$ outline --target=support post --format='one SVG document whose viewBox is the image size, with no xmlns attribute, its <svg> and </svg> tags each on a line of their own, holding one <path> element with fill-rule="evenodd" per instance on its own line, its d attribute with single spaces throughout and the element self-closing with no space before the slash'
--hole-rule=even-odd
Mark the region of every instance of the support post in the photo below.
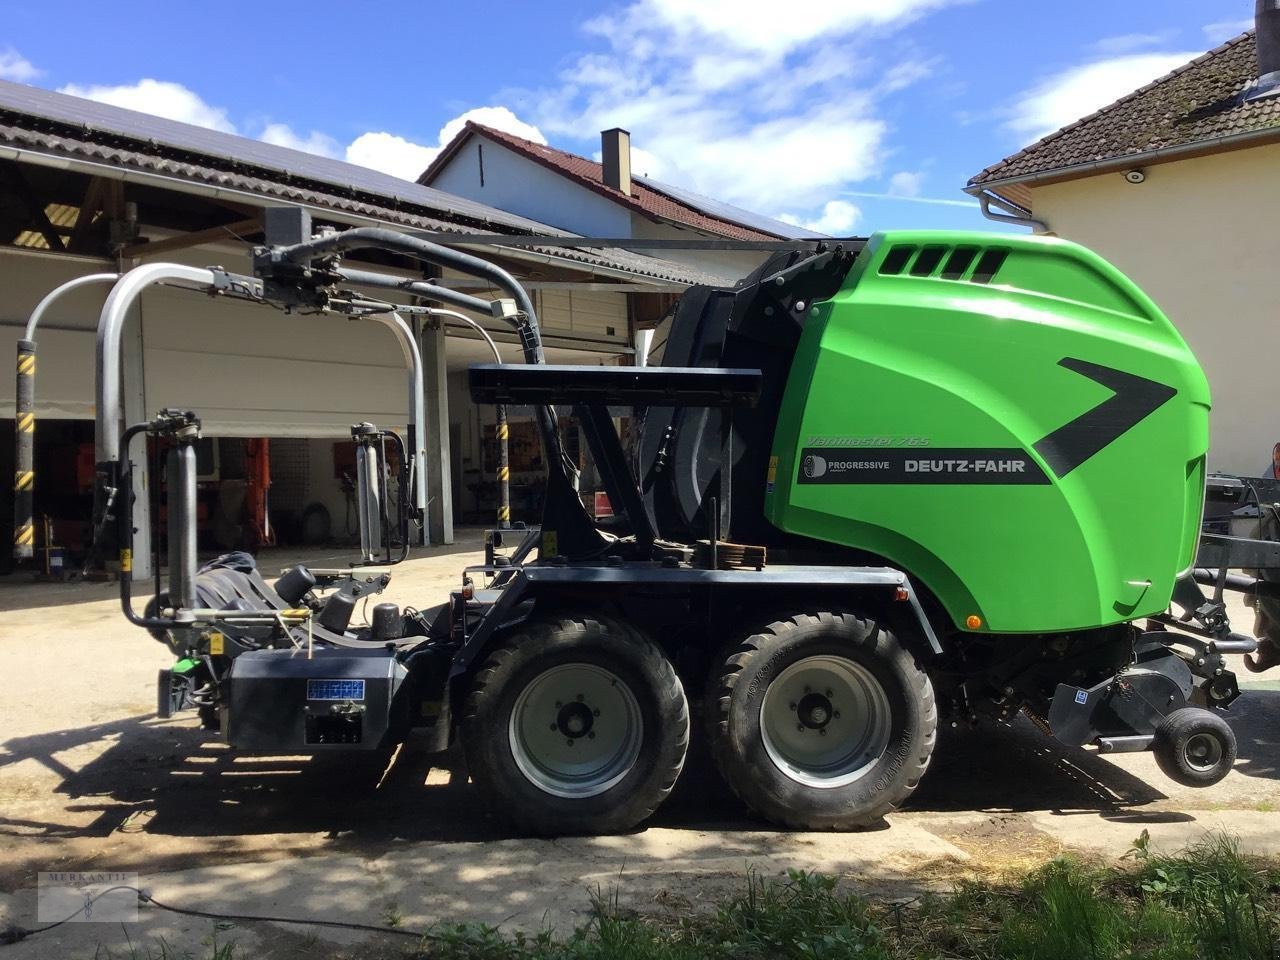
<svg viewBox="0 0 1280 960">
<path fill-rule="evenodd" d="M 131 440 L 129 457 L 135 466 L 131 474 L 135 508 L 133 513 L 135 526 L 132 577 L 135 581 L 146 581 L 153 575 L 153 532 L 151 528 L 151 481 L 147 451 L 147 435 L 141 432 Z M 134 307 L 135 317 L 127 325 L 123 334 L 122 353 L 122 397 L 126 424 L 140 423 L 150 418 L 146 406 L 144 357 L 144 336 L 141 299 Z M 169 535 L 171 553 L 174 533 L 171 519 Z M 121 264 L 121 270 L 126 269 L 130 264 Z"/>
<path fill-rule="evenodd" d="M 421 352 L 423 358 L 426 426 L 424 442 L 428 499 L 427 526 L 430 544 L 450 544 L 454 542 L 451 482 L 452 478 L 450 450 L 445 327 L 441 319 L 431 318 L 423 324 Z"/>
<path fill-rule="evenodd" d="M 498 463 L 497 478 L 499 490 L 499 504 L 497 518 L 499 529 L 511 528 L 510 489 L 509 439 L 509 428 L 505 404 L 498 404 L 496 408 L 496 425 L 495 430 L 498 448 Z"/>
</svg>

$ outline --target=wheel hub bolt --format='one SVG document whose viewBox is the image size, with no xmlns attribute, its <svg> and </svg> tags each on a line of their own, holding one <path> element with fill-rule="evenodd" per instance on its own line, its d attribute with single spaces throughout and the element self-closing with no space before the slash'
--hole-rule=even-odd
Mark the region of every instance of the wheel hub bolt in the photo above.
<svg viewBox="0 0 1280 960">
<path fill-rule="evenodd" d="M 594 711 L 593 709 L 593 716 L 598 718 L 601 714 L 601 711 L 599 709 L 595 709 Z"/>
<path fill-rule="evenodd" d="M 797 730 L 802 733 L 805 731 L 805 727 L 803 723 L 797 723 Z"/>
<path fill-rule="evenodd" d="M 588 733 L 588 739 L 595 739 L 597 734 L 593 731 Z"/>
<path fill-rule="evenodd" d="M 568 738 L 566 742 L 569 747 L 571 747 L 575 744 L 575 740 L 572 738 Z"/>
<path fill-rule="evenodd" d="M 822 736 L 826 736 L 827 732 L 826 728 L 820 728 L 818 733 Z"/>
</svg>

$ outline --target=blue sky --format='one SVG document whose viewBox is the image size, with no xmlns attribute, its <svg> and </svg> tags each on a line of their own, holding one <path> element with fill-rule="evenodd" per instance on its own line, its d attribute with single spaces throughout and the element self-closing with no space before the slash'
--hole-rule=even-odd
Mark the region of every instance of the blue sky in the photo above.
<svg viewBox="0 0 1280 960">
<path fill-rule="evenodd" d="M 167 2 L 99 4 L 23 0 L 9 4 L 0 37 L 0 76 L 340 157 L 413 178 L 467 116 L 589 156 L 597 152 L 599 129 L 624 125 L 633 135 L 636 171 L 837 235 L 886 227 L 991 227 L 959 191 L 969 176 L 1041 135 L 1124 94 L 1250 26 L 1254 0 L 851 0 L 622 0 L 609 4 L 553 0 L 518 2 L 221 2 L 213 6 Z"/>
</svg>

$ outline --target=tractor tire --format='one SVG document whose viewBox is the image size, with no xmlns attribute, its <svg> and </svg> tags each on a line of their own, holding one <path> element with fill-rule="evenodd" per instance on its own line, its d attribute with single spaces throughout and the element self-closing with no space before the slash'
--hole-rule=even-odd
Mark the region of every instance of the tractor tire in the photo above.
<svg viewBox="0 0 1280 960">
<path fill-rule="evenodd" d="M 849 830 L 877 825 L 915 790 L 928 766 L 937 736 L 937 712 L 930 680 L 892 633 L 873 622 L 848 613 L 823 611 L 773 622 L 731 647 L 720 671 L 710 679 L 705 708 L 712 750 L 722 774 L 736 794 L 761 817 L 791 828 L 811 830 Z"/>
<path fill-rule="evenodd" d="M 462 713 L 461 738 L 470 775 L 488 800 L 493 812 L 504 820 L 541 835 L 596 834 L 626 831 L 650 816 L 671 791 L 682 768 L 689 742 L 689 710 L 683 688 L 663 652 L 637 629 L 615 620 L 592 616 L 531 622 L 521 625 L 488 659 L 478 672 Z"/>
<path fill-rule="evenodd" d="M 1231 771 L 1237 756 L 1237 742 L 1233 731 L 1221 716 L 1207 709 L 1196 707 L 1185 707 L 1168 714 L 1157 729 L 1152 749 L 1158 766 L 1167 777 L 1184 786 L 1205 787 L 1218 783 Z"/>
</svg>

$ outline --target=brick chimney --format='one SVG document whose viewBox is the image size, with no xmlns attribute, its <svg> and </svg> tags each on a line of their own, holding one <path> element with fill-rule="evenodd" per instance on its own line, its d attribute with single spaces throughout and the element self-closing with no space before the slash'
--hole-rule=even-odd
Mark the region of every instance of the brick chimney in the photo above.
<svg viewBox="0 0 1280 960">
<path fill-rule="evenodd" d="M 632 192 L 631 179 L 630 133 L 622 128 L 613 128 L 601 132 L 603 179 L 604 184 L 630 196 Z"/>
</svg>

